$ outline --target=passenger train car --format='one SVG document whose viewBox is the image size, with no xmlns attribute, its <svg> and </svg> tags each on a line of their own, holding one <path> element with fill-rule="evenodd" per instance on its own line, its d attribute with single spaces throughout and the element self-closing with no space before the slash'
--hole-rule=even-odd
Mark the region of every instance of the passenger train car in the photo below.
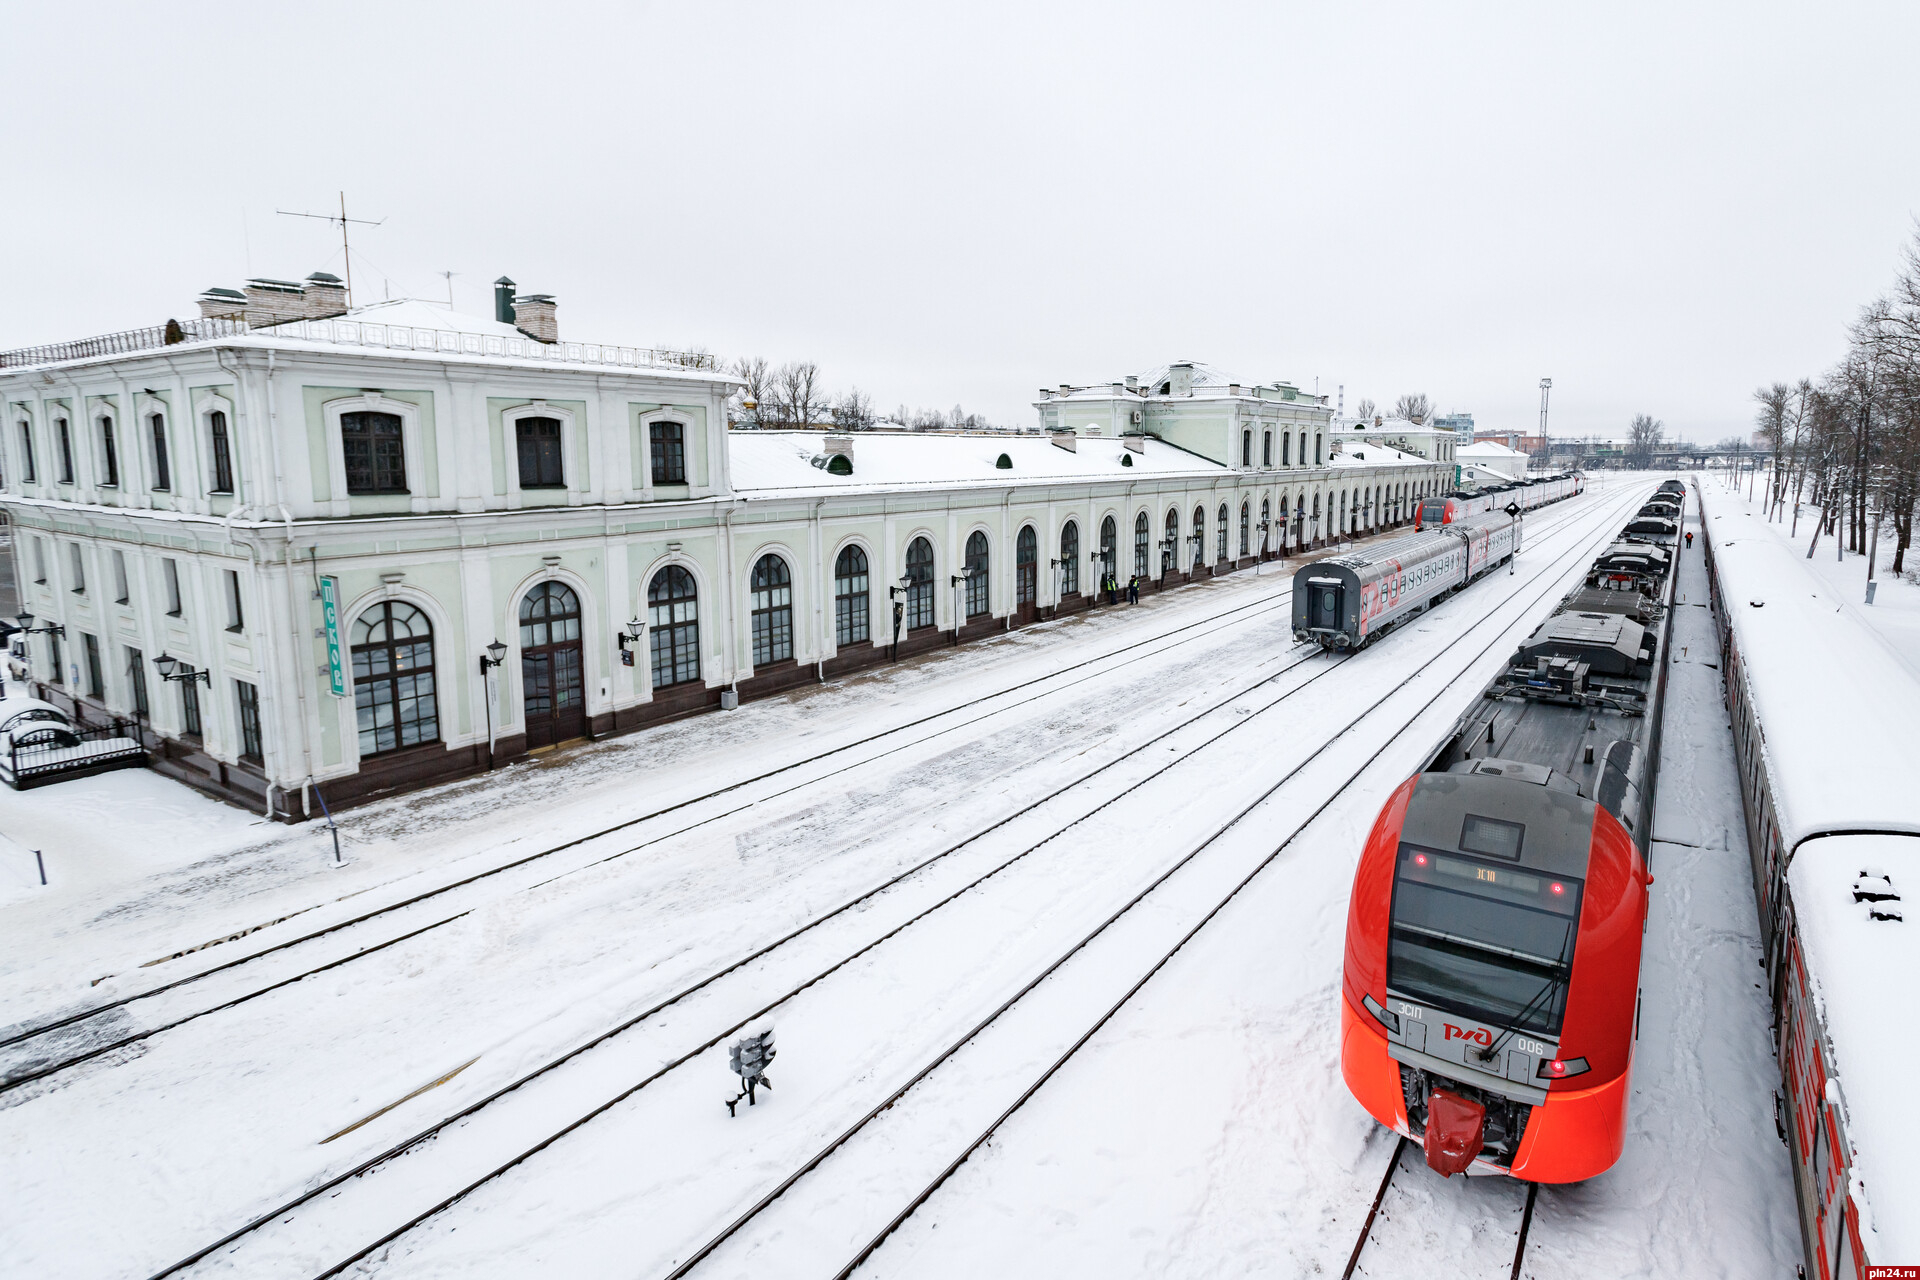
<svg viewBox="0 0 1920 1280">
<path fill-rule="evenodd" d="M 1920 1044 L 1920 1004 L 1911 993 L 1920 968 L 1920 907 L 1920 791 L 1914 777 L 1916 727 L 1920 725 L 1920 679 L 1857 614 L 1858 600 L 1838 598 L 1741 498 L 1721 494 L 1710 480 L 1704 486 L 1701 526 L 1743 797 L 1782 1087 L 1776 1097 L 1776 1122 L 1792 1161 L 1808 1280 L 1865 1277 L 1868 1266 L 1911 1266 L 1920 1261 L 1920 1113 L 1912 1086 Z"/>
<path fill-rule="evenodd" d="M 1563 475 L 1524 481 L 1471 491 L 1462 490 L 1423 499 L 1415 510 L 1415 530 L 1424 530 L 1472 516 L 1502 512 L 1511 504 L 1517 504 L 1523 513 L 1584 492 L 1584 477 L 1575 472 Z"/>
<path fill-rule="evenodd" d="M 1293 613 L 1295 640 L 1318 642 L 1325 649 L 1361 649 L 1398 624 L 1512 558 L 1519 550 L 1520 524 L 1506 515 L 1482 516 L 1426 531 L 1408 534 L 1344 556 L 1306 563 L 1294 576 Z"/>
<path fill-rule="evenodd" d="M 1647 861 L 1675 579 L 1670 555 L 1651 545 L 1637 561 L 1605 554 L 1524 643 L 1419 773 L 1398 787 L 1372 828 L 1357 869 L 1350 903 L 1343 976 L 1341 1062 L 1348 1089 L 1379 1122 L 1420 1143 L 1436 1171 L 1503 1174 L 1534 1182 L 1559 1183 L 1588 1179 L 1613 1165 L 1623 1149 L 1639 999 L 1638 974 L 1652 876 Z"/>
</svg>

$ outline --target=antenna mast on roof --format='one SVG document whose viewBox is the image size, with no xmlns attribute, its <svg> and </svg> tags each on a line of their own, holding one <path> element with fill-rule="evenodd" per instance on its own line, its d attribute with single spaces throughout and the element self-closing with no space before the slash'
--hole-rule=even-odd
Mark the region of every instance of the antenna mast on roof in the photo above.
<svg viewBox="0 0 1920 1280">
<path fill-rule="evenodd" d="M 340 211 L 338 215 L 330 214 L 323 215 L 293 211 L 276 210 L 276 214 L 324 220 L 339 225 L 342 233 L 343 260 L 346 279 L 348 307 L 353 307 L 351 264 L 348 228 L 350 223 L 374 226 L 384 225 L 385 218 L 375 221 L 359 219 L 350 219 L 347 215 L 343 191 L 339 194 L 340 202 Z"/>
</svg>

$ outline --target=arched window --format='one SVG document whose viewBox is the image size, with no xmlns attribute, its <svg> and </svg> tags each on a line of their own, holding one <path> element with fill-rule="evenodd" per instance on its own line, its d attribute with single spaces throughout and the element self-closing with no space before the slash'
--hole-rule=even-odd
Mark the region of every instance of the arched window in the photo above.
<svg viewBox="0 0 1920 1280">
<path fill-rule="evenodd" d="M 349 494 L 407 494 L 402 420 L 397 414 L 370 411 L 355 411 L 341 415 L 340 421 L 347 490 Z"/>
<path fill-rule="evenodd" d="M 693 576 L 680 565 L 668 565 L 654 576 L 648 592 L 652 682 L 656 689 L 700 680 L 697 588 Z"/>
<path fill-rule="evenodd" d="M 1107 575 L 1115 572 L 1117 567 L 1117 527 L 1114 517 L 1108 516 L 1102 522 L 1100 547 L 1101 563 L 1093 588 L 1096 593 L 1101 589 L 1102 581 Z"/>
<path fill-rule="evenodd" d="M 1339 520 L 1338 531 L 1343 534 L 1347 531 L 1347 491 L 1341 490 L 1338 499 L 1339 503 L 1338 516 Z"/>
<path fill-rule="evenodd" d="M 1168 509 L 1164 523 L 1164 545 L 1162 549 L 1162 575 L 1177 563 L 1180 542 L 1178 512 L 1174 509 Z"/>
<path fill-rule="evenodd" d="M 1317 493 L 1313 496 L 1312 509 L 1312 524 L 1311 537 L 1318 539 L 1322 516 L 1321 509 L 1321 495 Z"/>
<path fill-rule="evenodd" d="M 360 754 L 363 758 L 439 739 L 431 625 L 423 610 L 404 602 L 387 601 L 374 605 L 355 622 L 351 645 Z"/>
<path fill-rule="evenodd" d="M 778 555 L 766 554 L 756 562 L 751 577 L 752 662 L 756 665 L 790 660 L 793 656 L 792 632 L 791 577 L 785 561 Z"/>
<path fill-rule="evenodd" d="M 1240 516 L 1239 533 L 1239 545 L 1238 556 L 1244 557 L 1250 554 L 1250 504 L 1243 500 Z"/>
<path fill-rule="evenodd" d="M 1060 590 L 1063 595 L 1077 593 L 1079 589 L 1078 568 L 1078 556 L 1079 544 L 1077 522 L 1070 520 L 1063 525 L 1060 540 L 1061 585 Z"/>
<path fill-rule="evenodd" d="M 1037 535 L 1032 525 L 1024 525 L 1018 533 L 1016 543 L 1016 603 L 1023 606 L 1036 604 L 1037 598 Z"/>
<path fill-rule="evenodd" d="M 1148 514 L 1143 510 L 1137 513 L 1135 523 L 1135 563 L 1134 574 L 1141 577 L 1148 576 L 1150 530 Z"/>
<path fill-rule="evenodd" d="M 1263 498 L 1261 513 L 1261 526 L 1262 536 L 1259 550 L 1262 555 L 1267 551 L 1271 535 L 1271 504 L 1270 499 Z M 1284 500 L 1283 498 L 1282 527 L 1281 535 L 1284 539 Z"/>
<path fill-rule="evenodd" d="M 1192 514 L 1191 536 L 1192 542 L 1192 563 L 1196 568 L 1204 563 L 1205 543 L 1204 539 L 1205 527 L 1205 514 L 1203 508 L 1196 506 Z"/>
<path fill-rule="evenodd" d="M 1216 520 L 1216 561 L 1224 562 L 1228 558 L 1230 510 L 1227 504 L 1223 503 L 1218 508 Z"/>
<path fill-rule="evenodd" d="M 1242 467 L 1248 467 L 1252 466 L 1252 433 L 1250 429 L 1244 429 L 1242 437 Z"/>
<path fill-rule="evenodd" d="M 984 532 L 976 531 L 968 537 L 965 555 L 965 567 L 972 571 L 966 579 L 965 592 L 965 616 L 969 618 L 989 613 L 989 558 L 988 541 Z"/>
<path fill-rule="evenodd" d="M 1271 430 L 1263 432 L 1262 463 L 1263 467 L 1271 467 L 1273 463 L 1273 434 Z"/>
<path fill-rule="evenodd" d="M 906 557 L 906 575 L 910 580 L 906 599 L 905 625 L 909 631 L 934 625 L 933 565 L 934 561 L 932 545 L 925 537 L 917 537 L 909 546 Z"/>
<path fill-rule="evenodd" d="M 842 646 L 866 641 L 870 638 L 869 567 L 865 551 L 857 545 L 849 545 L 840 552 L 835 564 L 835 598 L 836 644 Z"/>
<path fill-rule="evenodd" d="M 564 488 L 562 456 L 561 423 L 556 419 L 545 417 L 522 417 L 515 422 L 519 483 L 521 489 Z"/>
</svg>

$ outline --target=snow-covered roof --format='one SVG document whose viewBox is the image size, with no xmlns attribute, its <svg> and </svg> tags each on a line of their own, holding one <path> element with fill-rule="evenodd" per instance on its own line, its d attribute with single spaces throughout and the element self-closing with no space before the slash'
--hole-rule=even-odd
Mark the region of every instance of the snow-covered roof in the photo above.
<svg viewBox="0 0 1920 1280">
<path fill-rule="evenodd" d="M 935 433 L 851 433 L 851 475 L 834 475 L 813 460 L 827 460 L 826 433 L 798 431 L 729 432 L 727 440 L 734 489 L 746 498 L 774 496 L 795 492 L 854 491 L 883 487 L 892 491 L 974 485 L 989 487 L 1066 481 L 1121 480 L 1150 476 L 1222 476 L 1232 470 L 1154 438 L 1145 438 L 1142 452 L 1130 451 L 1119 438 L 1075 437 L 1076 450 L 1063 449 L 1042 436 Z M 1002 454 L 1013 464 L 1008 469 L 996 466 Z"/>
<path fill-rule="evenodd" d="M 419 299 L 406 298 L 383 301 L 356 307 L 332 319 L 396 325 L 461 333 L 471 333 L 506 338 L 524 336 L 514 325 L 460 312 L 445 305 Z M 253 332 L 270 337 L 284 325 L 266 326 L 254 327 Z"/>
<path fill-rule="evenodd" d="M 1776 786 L 1774 800 L 1788 851 L 1808 837 L 1838 831 L 1920 832 L 1920 795 L 1912 785 L 1913 733 L 1920 720 L 1920 685 L 1880 637 L 1851 614 L 1850 606 L 1809 570 L 1803 557 L 1764 528 L 1761 516 L 1703 484 L 1701 491 L 1705 531 L 1712 545 L 1740 655 L 1764 733 L 1763 745 Z"/>
<path fill-rule="evenodd" d="M 1524 458 L 1528 455 L 1491 440 L 1481 440 L 1459 446 L 1455 451 L 1455 457 L 1462 461 L 1477 460 L 1492 461 Z"/>
<path fill-rule="evenodd" d="M 1866 1256 L 1876 1261 L 1920 1257 L 1920 1110 L 1912 1105 L 1911 1078 L 1916 1036 L 1911 1017 L 1897 1015 L 1887 1006 L 1887 981 L 1920 970 L 1920 837 L 1859 834 L 1814 840 L 1795 856 L 1787 875 L 1812 992 L 1834 1059 L 1832 1064 L 1854 1175 L 1853 1195 L 1868 1234 Z M 1905 919 L 1873 919 L 1874 901 L 1855 899 L 1855 887 L 1901 895 L 1878 906 L 1898 910 Z"/>
<path fill-rule="evenodd" d="M 1330 465 L 1338 467 L 1397 466 L 1404 465 L 1431 465 L 1430 460 L 1400 450 L 1392 446 L 1370 442 L 1353 442 L 1349 441 L 1342 451 L 1331 456 Z"/>
</svg>

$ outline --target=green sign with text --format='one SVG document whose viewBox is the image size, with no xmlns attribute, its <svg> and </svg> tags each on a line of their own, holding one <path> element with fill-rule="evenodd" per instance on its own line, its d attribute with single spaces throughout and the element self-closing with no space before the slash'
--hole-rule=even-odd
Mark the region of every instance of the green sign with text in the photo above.
<svg viewBox="0 0 1920 1280">
<path fill-rule="evenodd" d="M 331 694 L 344 697 L 347 691 L 343 666 L 339 626 L 338 585 L 336 578 L 329 576 L 320 578 L 320 590 Z"/>
</svg>

